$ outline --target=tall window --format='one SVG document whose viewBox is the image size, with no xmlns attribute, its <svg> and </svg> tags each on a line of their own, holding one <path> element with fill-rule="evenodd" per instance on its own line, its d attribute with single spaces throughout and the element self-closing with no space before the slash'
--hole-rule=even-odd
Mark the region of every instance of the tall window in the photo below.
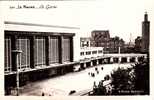
<svg viewBox="0 0 154 100">
<path fill-rule="evenodd" d="M 49 62 L 50 64 L 54 63 L 58 63 L 59 62 L 59 58 L 58 47 L 58 37 L 51 37 L 49 43 Z"/>
<path fill-rule="evenodd" d="M 62 43 L 63 49 L 63 53 L 62 51 L 63 57 L 62 55 L 63 62 L 71 61 L 70 60 L 70 38 L 64 37 Z"/>
<path fill-rule="evenodd" d="M 34 51 L 35 57 L 35 65 L 39 66 L 40 65 L 45 65 L 46 61 L 45 50 L 46 45 L 45 47 L 45 38 L 43 37 L 36 37 L 35 42 L 35 51 L 34 49 L 35 53 Z"/>
<path fill-rule="evenodd" d="M 5 40 L 5 52 L 4 50 L 5 54 L 5 72 L 10 72 L 11 70 L 11 65 L 12 67 L 11 62 L 11 38 L 6 37 Z"/>
<path fill-rule="evenodd" d="M 21 50 L 22 51 L 18 56 L 18 64 L 17 65 L 19 69 L 30 67 L 30 40 L 27 38 L 20 38 L 20 36 L 17 40 L 17 50 Z"/>
</svg>

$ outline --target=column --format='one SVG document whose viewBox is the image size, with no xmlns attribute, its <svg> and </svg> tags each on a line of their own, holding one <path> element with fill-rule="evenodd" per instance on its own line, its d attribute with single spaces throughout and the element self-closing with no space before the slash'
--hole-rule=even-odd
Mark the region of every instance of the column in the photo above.
<svg viewBox="0 0 154 100">
<path fill-rule="evenodd" d="M 147 55 L 142 56 L 144 57 L 144 61 L 147 61 Z"/>
<path fill-rule="evenodd" d="M 86 63 L 82 63 L 84 64 L 83 67 L 86 68 Z"/>
<path fill-rule="evenodd" d="M 73 53 L 74 49 L 73 42 L 73 37 L 70 37 L 70 62 L 73 62 L 74 55 L 74 51 Z"/>
<path fill-rule="evenodd" d="M 50 65 L 49 62 L 49 42 L 50 38 L 51 37 L 47 36 L 45 38 L 45 48 L 46 46 L 45 50 L 46 60 L 46 65 L 49 66 Z"/>
<path fill-rule="evenodd" d="M 127 63 L 131 62 L 130 61 L 130 57 L 127 57 Z"/>
<path fill-rule="evenodd" d="M 34 54 L 35 50 L 34 52 L 35 46 L 35 36 L 31 36 L 33 37 L 30 37 L 30 66 L 31 68 L 35 68 L 35 60 L 34 57 L 35 59 Z"/>
<path fill-rule="evenodd" d="M 135 57 L 135 62 L 138 62 L 138 57 Z"/>
<path fill-rule="evenodd" d="M 12 53 L 12 57 L 11 55 L 12 59 L 11 57 L 12 63 L 12 71 L 17 71 L 17 57 L 16 53 L 12 52 L 10 53 Z M 11 51 L 13 50 L 17 50 L 17 35 L 16 37 L 15 35 L 11 37 Z"/>
<path fill-rule="evenodd" d="M 120 56 L 118 60 L 120 60 L 117 62 L 121 63 L 122 56 L 121 58 Z"/>
<path fill-rule="evenodd" d="M 109 65 L 110 61 L 110 58 L 107 58 L 107 62 Z"/>
<path fill-rule="evenodd" d="M 96 61 L 96 65 L 99 65 L 99 62 L 97 58 Z"/>
<path fill-rule="evenodd" d="M 111 57 L 110 60 L 111 63 L 113 63 L 113 57 Z"/>
<path fill-rule="evenodd" d="M 107 61 L 107 58 L 104 58 L 104 62 L 106 65 Z"/>
<path fill-rule="evenodd" d="M 101 59 L 98 59 L 98 64 L 101 64 Z"/>
<path fill-rule="evenodd" d="M 85 69 L 86 64 L 84 63 L 86 62 L 82 62 L 81 64 L 80 62 L 80 67 L 81 69 Z"/>
<path fill-rule="evenodd" d="M 104 59 L 102 59 L 102 64 L 104 64 Z"/>
<path fill-rule="evenodd" d="M 90 62 L 90 66 L 93 66 L 93 62 L 91 60 Z"/>
<path fill-rule="evenodd" d="M 60 36 L 58 38 L 58 46 L 59 58 L 59 63 L 62 64 L 62 38 L 64 37 Z"/>
</svg>

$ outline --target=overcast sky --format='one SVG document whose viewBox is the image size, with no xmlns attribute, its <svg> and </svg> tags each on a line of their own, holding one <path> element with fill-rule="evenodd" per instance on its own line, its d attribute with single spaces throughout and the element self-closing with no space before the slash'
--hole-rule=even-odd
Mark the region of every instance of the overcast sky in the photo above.
<svg viewBox="0 0 154 100">
<path fill-rule="evenodd" d="M 111 37 L 116 36 L 118 36 L 122 38 L 126 41 L 128 42 L 130 38 L 130 34 L 132 34 L 132 39 L 136 38 L 137 36 L 141 36 L 141 23 L 143 20 L 145 11 L 147 11 L 149 15 L 149 20 L 152 22 L 154 18 L 154 13 L 152 13 L 154 9 L 154 1 L 152 0 L 95 0 L 83 1 L 79 0 L 81 1 L 66 1 L 52 2 L 46 1 L 39 2 L 41 1 L 33 2 L 16 2 L 1 2 L 1 3 L 3 10 L 4 20 L 7 21 L 25 22 L 30 23 L 48 24 L 53 25 L 71 26 L 80 27 L 80 34 L 82 37 L 91 36 L 91 31 L 94 30 L 109 30 L 110 32 Z M 47 5 L 55 6 L 58 8 L 46 9 L 11 9 L 8 7 L 13 6 L 17 7 L 18 5 L 23 6 L 23 5 L 32 6 L 30 5 L 38 6 L 42 5 L 46 6 Z"/>
</svg>

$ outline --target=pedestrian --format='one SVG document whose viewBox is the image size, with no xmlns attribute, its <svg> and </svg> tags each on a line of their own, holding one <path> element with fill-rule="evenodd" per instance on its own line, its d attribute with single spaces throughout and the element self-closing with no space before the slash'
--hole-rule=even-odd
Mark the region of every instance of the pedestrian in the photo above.
<svg viewBox="0 0 154 100">
<path fill-rule="evenodd" d="M 45 96 L 44 92 L 42 92 L 42 96 Z"/>
<path fill-rule="evenodd" d="M 100 68 L 103 70 L 103 67 Z"/>
<path fill-rule="evenodd" d="M 99 71 L 97 71 L 97 74 L 99 74 Z"/>
<path fill-rule="evenodd" d="M 94 81 L 93 89 L 94 88 L 98 87 L 96 86 L 96 82 Z"/>
<path fill-rule="evenodd" d="M 96 67 L 95 70 L 96 71 L 99 69 Z"/>
<path fill-rule="evenodd" d="M 92 73 L 92 77 L 95 77 L 95 73 Z"/>
</svg>

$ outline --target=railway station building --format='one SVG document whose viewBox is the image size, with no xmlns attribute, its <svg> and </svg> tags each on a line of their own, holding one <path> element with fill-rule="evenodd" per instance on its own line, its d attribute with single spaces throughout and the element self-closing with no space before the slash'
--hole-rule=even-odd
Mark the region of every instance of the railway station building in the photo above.
<svg viewBox="0 0 154 100">
<path fill-rule="evenodd" d="M 13 22 L 5 21 L 5 31 L 4 29 L 5 41 L 4 45 L 5 53 L 4 58 L 5 62 L 4 66 L 5 82 L 5 86 L 6 94 L 10 94 L 6 92 L 12 87 L 16 87 L 16 78 L 17 72 L 19 73 L 20 81 L 19 80 L 20 86 L 21 86 L 25 84 L 30 81 L 34 81 L 38 79 L 41 79 L 45 77 L 49 77 L 52 76 L 65 74 L 65 73 L 73 71 L 73 66 L 79 63 L 79 59 L 80 51 L 78 50 L 80 46 L 80 42 L 79 41 L 80 39 L 78 33 L 79 28 L 77 27 L 60 26 L 52 25 L 37 24 L 29 23 Z"/>
</svg>

